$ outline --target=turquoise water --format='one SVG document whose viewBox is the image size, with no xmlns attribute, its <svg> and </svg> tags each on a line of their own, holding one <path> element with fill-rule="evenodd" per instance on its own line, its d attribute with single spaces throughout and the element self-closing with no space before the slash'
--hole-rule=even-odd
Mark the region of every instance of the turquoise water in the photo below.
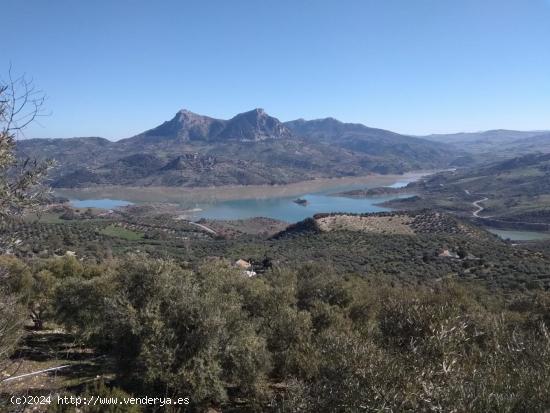
<svg viewBox="0 0 550 413">
<path fill-rule="evenodd" d="M 550 239 L 550 233 L 546 232 L 525 231 L 513 230 L 503 230 L 499 229 L 487 228 L 488 231 L 499 236 L 500 238 L 505 239 L 509 239 L 513 241 L 529 241 Z"/>
<path fill-rule="evenodd" d="M 411 197 L 410 194 L 397 196 L 393 195 L 385 196 L 376 196 L 365 198 L 354 198 L 334 196 L 330 194 L 365 188 L 364 184 L 350 184 L 350 185 L 327 188 L 318 192 L 296 196 L 260 199 L 247 199 L 218 202 L 210 205 L 197 205 L 203 210 L 195 214 L 196 219 L 202 218 L 215 219 L 226 219 L 231 220 L 258 217 L 264 217 L 276 219 L 292 223 L 300 221 L 319 213 L 343 212 L 352 213 L 361 213 L 390 211 L 391 209 L 376 205 L 392 199 Z M 403 180 L 394 183 L 389 187 L 400 188 L 405 186 L 412 180 Z M 300 205 L 292 202 L 298 198 L 307 200 L 307 205 Z"/>
<path fill-rule="evenodd" d="M 76 208 L 90 208 L 113 209 L 119 207 L 130 205 L 133 203 L 131 202 L 122 200 L 110 199 L 90 199 L 86 200 L 70 200 L 71 205 Z"/>
<path fill-rule="evenodd" d="M 258 199 L 249 199 L 226 201 L 209 204 L 197 204 L 199 210 L 192 216 L 196 219 L 202 218 L 232 220 L 256 217 L 266 217 L 285 221 L 290 223 L 297 222 L 318 213 L 338 212 L 359 213 L 389 211 L 390 209 L 375 205 L 391 199 L 396 199 L 396 196 L 379 196 L 360 199 L 332 196 L 325 193 L 318 193 L 290 197 Z M 132 204 L 130 201 L 111 199 L 90 199 L 88 200 L 71 200 L 71 205 L 77 208 L 93 208 L 112 209 Z M 298 198 L 302 198 L 308 201 L 307 205 L 299 205 L 292 201 Z M 411 195 L 404 195 L 399 197 L 408 197 Z"/>
<path fill-rule="evenodd" d="M 204 209 L 196 214 L 196 218 L 223 219 L 243 219 L 261 216 L 280 220 L 292 223 L 297 222 L 318 213 L 340 212 L 357 213 L 389 211 L 390 209 L 374 205 L 397 197 L 393 196 L 383 197 L 375 197 L 359 199 L 331 196 L 323 194 L 307 194 L 299 197 L 308 200 L 307 206 L 299 205 L 292 201 L 298 197 L 226 201 L 208 206 L 198 206 Z"/>
<path fill-rule="evenodd" d="M 247 199 L 214 202 L 209 204 L 196 204 L 197 211 L 193 214 L 193 218 L 197 220 L 201 218 L 231 220 L 258 217 L 264 217 L 276 219 L 292 223 L 300 221 L 319 213 L 341 212 L 356 213 L 376 212 L 389 211 L 390 209 L 375 205 L 392 199 L 409 197 L 412 195 L 403 195 L 375 196 L 367 198 L 351 198 L 334 196 L 330 194 L 365 188 L 364 184 L 352 184 L 326 188 L 321 191 L 286 197 Z M 132 204 L 128 201 L 115 199 L 90 199 L 88 200 L 70 200 L 73 207 L 84 208 L 90 207 L 95 208 L 111 209 Z M 406 186 L 411 180 L 400 180 L 389 186 L 396 189 Z M 299 205 L 292 201 L 298 198 L 302 198 L 308 201 L 306 205 Z"/>
</svg>

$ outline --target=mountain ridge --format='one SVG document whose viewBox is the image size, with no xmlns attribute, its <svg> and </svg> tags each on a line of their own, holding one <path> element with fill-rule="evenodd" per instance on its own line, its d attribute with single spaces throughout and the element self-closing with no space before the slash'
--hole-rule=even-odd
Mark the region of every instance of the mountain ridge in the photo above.
<svg viewBox="0 0 550 413">
<path fill-rule="evenodd" d="M 324 178 L 365 175 L 371 173 L 402 173 L 410 170 L 445 167 L 455 158 L 455 152 L 449 150 L 443 144 L 359 124 L 348 124 L 332 118 L 283 122 L 258 108 L 236 115 L 227 120 L 201 115 L 185 109 L 180 110 L 168 121 L 134 136 L 114 142 L 99 138 L 28 140 L 18 142 L 18 151 L 21 157 L 57 158 L 60 165 L 52 177 L 53 187 L 82 187 L 99 185 L 170 186 L 202 186 L 219 185 L 282 184 L 317 178 Z"/>
</svg>

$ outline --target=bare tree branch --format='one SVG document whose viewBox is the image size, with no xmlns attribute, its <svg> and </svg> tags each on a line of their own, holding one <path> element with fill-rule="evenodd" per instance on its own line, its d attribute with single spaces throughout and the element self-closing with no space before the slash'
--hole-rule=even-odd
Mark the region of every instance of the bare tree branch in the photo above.
<svg viewBox="0 0 550 413">
<path fill-rule="evenodd" d="M 24 76 L 13 78 L 10 67 L 7 83 L 0 80 L 0 232 L 0 253 L 5 253 L 17 242 L 5 230 L 10 221 L 28 211 L 36 211 L 43 203 L 44 198 L 50 190 L 42 185 L 44 178 L 54 163 L 48 161 L 42 162 L 29 159 L 19 160 L 16 153 L 16 139 L 22 133 L 23 129 L 40 116 L 45 99 L 43 93 L 36 89 L 31 81 L 27 80 Z M 4 282 L 10 275 L 0 270 L 0 374 L 5 372 L 10 365 L 9 358 L 12 354 L 22 334 L 25 315 L 21 310 L 20 299 L 8 287 L 9 283 Z"/>
</svg>

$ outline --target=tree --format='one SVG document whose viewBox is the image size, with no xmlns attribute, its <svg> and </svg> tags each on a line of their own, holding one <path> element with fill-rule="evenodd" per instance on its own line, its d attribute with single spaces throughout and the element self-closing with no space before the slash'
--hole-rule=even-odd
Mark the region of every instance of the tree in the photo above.
<svg viewBox="0 0 550 413">
<path fill-rule="evenodd" d="M 58 320 L 96 346 L 109 351 L 115 360 L 121 384 L 137 392 L 147 390 L 148 394 L 189 395 L 192 401 L 190 409 L 218 405 L 228 399 L 227 386 L 238 389 L 239 395 L 255 403 L 265 398 L 267 393 L 266 379 L 271 365 L 266 341 L 257 331 L 259 326 L 243 308 L 244 297 L 241 293 L 246 283 L 255 282 L 244 277 L 236 270 L 223 262 L 206 264 L 193 273 L 174 262 L 135 255 L 112 263 L 110 272 L 88 279 L 73 277 L 65 279 L 56 298 Z"/>
<path fill-rule="evenodd" d="M 8 368 L 10 364 L 9 358 L 13 352 L 23 332 L 23 326 L 25 318 L 25 307 L 20 302 L 16 294 L 10 291 L 9 273 L 4 268 L 0 268 L 0 374 L 3 374 Z M 1 387 L 1 379 L 0 381 L 0 389 Z"/>
<path fill-rule="evenodd" d="M 0 80 L 0 230 L 4 230 L 9 221 L 20 215 L 25 211 L 37 209 L 47 191 L 41 184 L 48 171 L 53 165 L 51 161 L 41 162 L 29 160 L 18 160 L 15 150 L 16 140 L 26 127 L 40 115 L 44 100 L 43 94 L 35 88 L 32 82 L 27 80 L 23 77 L 13 78 L 10 71 L 6 82 Z M 2 363 L 11 353 L 21 335 L 25 314 L 19 307 L 13 307 L 20 299 L 11 291 L 3 285 L 0 291 L 0 373 L 2 370 Z M 4 235 L 0 241 L 0 250 L 5 251 L 10 249 L 16 241 Z M 6 279 L 11 274 L 5 274 Z"/>
</svg>

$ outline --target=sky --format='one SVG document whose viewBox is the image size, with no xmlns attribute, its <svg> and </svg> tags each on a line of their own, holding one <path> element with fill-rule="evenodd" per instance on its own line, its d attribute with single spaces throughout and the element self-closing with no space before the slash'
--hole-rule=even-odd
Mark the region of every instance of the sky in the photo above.
<svg viewBox="0 0 550 413">
<path fill-rule="evenodd" d="M 414 135 L 504 128 L 526 130 L 550 129 L 550 0 L 155 0 L 49 0 L 1 0 L 3 32 L 0 48 L 0 78 L 5 80 L 10 66 L 15 74 L 26 74 L 47 96 L 46 115 L 26 130 L 25 137 L 101 136 L 113 140 L 132 136 L 170 119 L 180 108 L 222 119 L 259 107 L 283 121 L 329 117 Z"/>
</svg>

